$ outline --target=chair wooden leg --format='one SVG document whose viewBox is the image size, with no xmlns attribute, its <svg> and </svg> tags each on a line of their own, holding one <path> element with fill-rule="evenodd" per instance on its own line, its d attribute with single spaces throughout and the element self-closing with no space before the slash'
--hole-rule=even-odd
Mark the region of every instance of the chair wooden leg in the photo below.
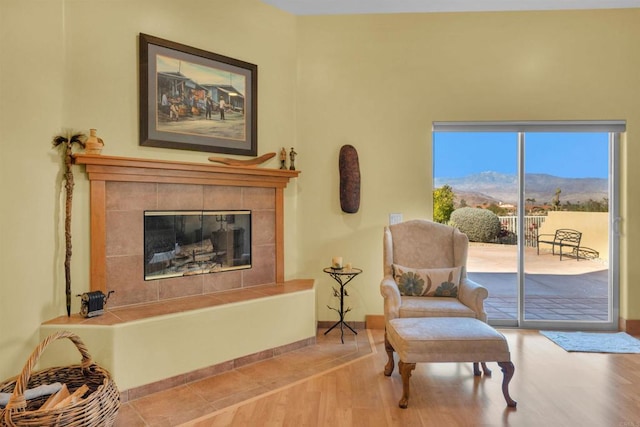
<svg viewBox="0 0 640 427">
<path fill-rule="evenodd" d="M 410 393 L 410 379 L 412 371 L 415 369 L 416 363 L 406 363 L 402 361 L 399 361 L 399 370 L 402 378 L 403 388 L 403 394 L 399 402 L 399 407 L 405 409 L 408 405 L 408 401 Z"/>
<path fill-rule="evenodd" d="M 508 406 L 511 407 L 516 407 L 517 402 L 510 397 L 509 392 L 508 386 L 510 381 L 514 374 L 515 368 L 512 362 L 498 362 L 498 364 L 502 370 L 503 374 L 503 378 L 502 387 L 503 394 Z"/>
<path fill-rule="evenodd" d="M 388 342 L 386 331 L 385 333 L 385 348 L 388 358 L 388 360 L 385 366 L 384 373 L 385 376 L 391 376 L 395 366 L 393 357 L 394 349 L 392 345 Z"/>
</svg>

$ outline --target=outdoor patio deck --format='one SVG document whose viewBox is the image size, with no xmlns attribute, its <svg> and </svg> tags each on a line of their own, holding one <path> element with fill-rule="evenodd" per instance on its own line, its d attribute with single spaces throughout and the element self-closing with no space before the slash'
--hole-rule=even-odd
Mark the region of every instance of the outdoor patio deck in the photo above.
<svg viewBox="0 0 640 427">
<path fill-rule="evenodd" d="M 536 248 L 525 247 L 525 320 L 608 321 L 608 266 L 603 260 L 578 260 L 565 256 L 561 262 L 558 256 L 545 251 L 536 256 Z M 516 247 L 511 245 L 486 244 L 470 243 L 468 258 L 468 274 L 470 278 L 486 287 L 489 291 L 489 297 L 485 302 L 485 308 L 488 314 L 489 320 L 508 319 L 517 319 L 517 306 Z"/>
</svg>

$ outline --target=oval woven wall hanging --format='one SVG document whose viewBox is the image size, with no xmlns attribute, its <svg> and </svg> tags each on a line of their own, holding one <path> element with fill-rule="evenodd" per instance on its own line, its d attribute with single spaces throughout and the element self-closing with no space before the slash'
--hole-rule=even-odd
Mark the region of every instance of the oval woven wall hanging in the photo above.
<svg viewBox="0 0 640 427">
<path fill-rule="evenodd" d="M 360 203 L 360 192 L 361 178 L 359 164 L 358 154 L 355 148 L 351 145 L 343 145 L 340 151 L 339 158 L 340 188 L 340 202 L 342 211 L 346 213 L 354 213 L 358 212 Z"/>
</svg>

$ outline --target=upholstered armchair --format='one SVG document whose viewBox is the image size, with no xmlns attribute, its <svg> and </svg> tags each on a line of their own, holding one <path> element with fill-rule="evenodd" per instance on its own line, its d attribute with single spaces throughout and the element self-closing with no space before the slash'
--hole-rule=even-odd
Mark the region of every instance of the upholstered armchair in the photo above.
<svg viewBox="0 0 640 427">
<path fill-rule="evenodd" d="M 466 270 L 468 243 L 467 236 L 453 227 L 425 220 L 412 220 L 384 228 L 384 276 L 380 285 L 380 290 L 384 300 L 384 308 L 385 322 L 398 317 L 471 317 L 486 322 L 486 313 L 484 309 L 484 301 L 488 295 L 487 289 L 469 279 Z"/>
</svg>

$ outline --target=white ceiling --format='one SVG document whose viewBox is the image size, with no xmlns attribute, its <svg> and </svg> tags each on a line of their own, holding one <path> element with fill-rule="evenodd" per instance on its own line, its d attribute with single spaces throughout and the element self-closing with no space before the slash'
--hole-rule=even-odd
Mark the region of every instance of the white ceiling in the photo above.
<svg viewBox="0 0 640 427">
<path fill-rule="evenodd" d="M 640 0 L 481 0 L 341 0 L 261 0 L 264 2 L 296 15 L 362 14 L 379 13 L 413 13 L 446 12 L 504 11 L 533 10 L 595 9 L 640 8 Z"/>
</svg>

